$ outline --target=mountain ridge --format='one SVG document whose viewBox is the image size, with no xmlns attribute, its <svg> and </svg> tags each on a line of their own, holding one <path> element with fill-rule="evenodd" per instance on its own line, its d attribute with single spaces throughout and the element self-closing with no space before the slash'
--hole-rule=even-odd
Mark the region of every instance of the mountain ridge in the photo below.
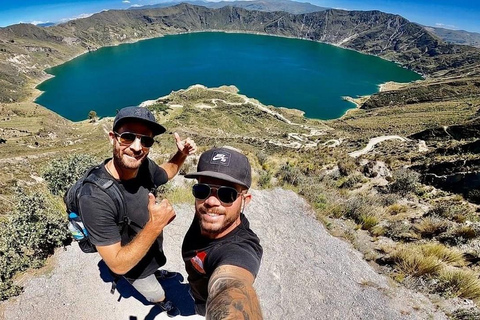
<svg viewBox="0 0 480 320">
<path fill-rule="evenodd" d="M 268 12 L 254 11 L 233 7 L 223 7 L 219 9 L 212 9 L 186 4 L 181 4 L 171 7 L 158 9 L 130 10 L 111 10 L 95 14 L 87 18 L 70 21 L 59 25 L 43 28 L 25 24 L 16 25 L 0 29 L 0 57 L 4 58 L 0 65 L 0 83 L 4 87 L 0 94 L 0 102 L 12 102 L 24 98 L 27 94 L 18 91 L 19 84 L 23 90 L 27 90 L 27 83 L 31 80 L 38 82 L 47 76 L 43 70 L 66 61 L 83 53 L 105 46 L 116 45 L 171 34 L 205 31 L 248 32 L 299 38 L 326 43 L 380 57 L 400 64 L 427 77 L 449 77 L 469 75 L 473 76 L 480 74 L 480 49 L 466 46 L 447 44 L 434 37 L 422 27 L 399 16 L 383 13 L 379 11 L 358 11 L 328 10 L 298 15 L 282 12 Z"/>
</svg>

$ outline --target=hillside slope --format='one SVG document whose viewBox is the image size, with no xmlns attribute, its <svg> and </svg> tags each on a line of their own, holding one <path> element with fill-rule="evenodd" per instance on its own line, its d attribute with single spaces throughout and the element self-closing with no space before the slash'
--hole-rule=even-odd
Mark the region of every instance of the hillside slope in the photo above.
<svg viewBox="0 0 480 320">
<path fill-rule="evenodd" d="M 284 12 L 272 12 L 254 11 L 233 7 L 225 7 L 214 9 L 186 4 L 181 4 L 173 7 L 154 9 L 132 10 L 111 10 L 99 13 L 83 19 L 73 20 L 61 25 L 43 28 L 24 24 L 15 25 L 0 29 L 0 102 L 8 102 L 21 101 L 31 94 L 33 85 L 46 78 L 44 69 L 64 62 L 78 55 L 100 47 L 125 43 L 171 34 L 211 30 L 237 32 L 250 32 L 299 38 L 323 42 L 374 55 L 396 62 L 428 77 L 478 75 L 480 68 L 480 49 L 471 47 L 446 44 L 429 33 L 424 28 L 397 15 L 386 14 L 379 11 L 353 11 L 331 10 L 302 14 L 292 14 Z"/>
<path fill-rule="evenodd" d="M 259 236 L 264 249 L 264 255 L 258 277 L 255 283 L 265 319 L 311 320 L 316 319 L 362 319 L 383 320 L 447 319 L 446 315 L 422 295 L 392 284 L 386 277 L 378 275 L 348 244 L 330 235 L 320 223 L 313 218 L 311 209 L 302 198 L 290 191 L 276 189 L 269 191 L 253 191 L 252 201 L 245 212 L 251 223 L 251 227 Z M 75 243 L 64 250 L 60 249 L 55 256 L 51 272 L 26 281 L 25 293 L 9 302 L 0 304 L 5 320 L 22 319 L 38 320 L 45 319 L 102 319 L 106 320 L 125 319 L 168 319 L 166 314 L 140 300 L 132 288 L 122 281 L 119 285 L 119 289 L 114 295 L 110 294 L 109 277 L 97 254 L 83 254 Z M 187 291 L 186 276 L 180 251 L 181 242 L 193 216 L 193 206 L 186 204 L 174 207 L 178 216 L 165 230 L 165 248 L 168 261 L 165 268 L 179 272 L 183 276 L 164 282 L 168 296 L 181 308 L 182 316 L 176 318 L 199 319 L 204 317 L 193 316 L 193 307 Z"/>
</svg>

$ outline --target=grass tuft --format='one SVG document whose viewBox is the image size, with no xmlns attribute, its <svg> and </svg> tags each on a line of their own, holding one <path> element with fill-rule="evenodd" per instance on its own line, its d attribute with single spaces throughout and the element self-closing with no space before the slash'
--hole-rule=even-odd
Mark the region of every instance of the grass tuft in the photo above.
<svg viewBox="0 0 480 320">
<path fill-rule="evenodd" d="M 449 293 L 455 296 L 469 299 L 478 300 L 480 297 L 480 280 L 478 277 L 478 275 L 471 271 L 453 268 L 451 269 L 446 269 L 441 272 L 439 278 L 441 284 L 444 288 L 444 291 Z"/>
<path fill-rule="evenodd" d="M 392 256 L 398 269 L 403 273 L 410 275 L 418 276 L 427 275 L 433 275 L 438 274 L 442 267 L 442 263 L 437 257 L 433 256 L 426 256 L 419 252 L 418 248 L 411 246 L 405 246 L 393 252 Z"/>
</svg>

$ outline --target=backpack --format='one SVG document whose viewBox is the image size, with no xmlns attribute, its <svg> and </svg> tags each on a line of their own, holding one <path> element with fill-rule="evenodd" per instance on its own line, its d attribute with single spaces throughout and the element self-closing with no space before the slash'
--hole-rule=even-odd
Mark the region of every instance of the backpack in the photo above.
<svg viewBox="0 0 480 320">
<path fill-rule="evenodd" d="M 123 240 L 129 225 L 132 223 L 127 214 L 125 200 L 122 192 L 113 178 L 108 178 L 98 175 L 101 169 L 101 165 L 95 165 L 87 170 L 85 174 L 70 187 L 66 191 L 63 198 L 66 208 L 69 224 L 69 229 L 73 238 L 79 245 L 82 251 L 86 253 L 92 253 L 97 252 L 96 247 L 91 242 L 88 233 L 83 224 L 82 217 L 79 206 L 79 198 L 81 194 L 82 187 L 87 183 L 91 183 L 96 185 L 108 195 L 114 202 L 118 212 L 117 223 Z M 155 162 L 147 158 L 148 164 L 149 176 L 151 180 L 152 187 L 150 191 L 155 194 L 157 186 L 154 182 L 150 172 L 153 172 L 154 166 L 156 166 Z"/>
</svg>

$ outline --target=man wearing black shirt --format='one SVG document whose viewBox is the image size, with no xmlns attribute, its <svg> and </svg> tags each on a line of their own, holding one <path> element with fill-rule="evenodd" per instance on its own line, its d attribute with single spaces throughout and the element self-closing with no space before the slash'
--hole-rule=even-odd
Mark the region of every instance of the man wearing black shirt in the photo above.
<svg viewBox="0 0 480 320">
<path fill-rule="evenodd" d="M 106 264 L 113 273 L 124 276 L 149 302 L 156 303 L 171 316 L 179 315 L 179 311 L 171 302 L 165 300 L 165 293 L 156 277 L 157 270 L 167 262 L 163 250 L 163 230 L 175 217 L 175 213 L 167 198 L 157 204 L 151 187 L 162 185 L 175 176 L 188 155 L 196 151 L 196 144 L 190 139 L 182 140 L 175 132 L 175 139 L 178 150 L 171 160 L 159 166 L 147 158 L 154 141 L 154 136 L 165 132 L 165 128 L 156 122 L 154 115 L 148 109 L 141 107 L 127 107 L 120 110 L 114 119 L 113 130 L 109 132 L 109 138 L 113 148 L 113 158 L 105 160 L 100 169 L 100 174 L 116 183 L 123 194 L 125 200 L 127 215 L 130 221 L 127 232 L 120 232 L 118 223 L 120 214 L 113 199 L 94 184 L 85 184 L 80 195 L 79 202 L 82 218 L 92 242 Z M 164 269 L 162 274 L 168 273 Z"/>
<path fill-rule="evenodd" d="M 192 295 L 195 300 L 195 309 L 198 314 L 205 315 L 207 319 L 263 319 L 257 295 L 253 287 L 254 280 L 258 273 L 263 252 L 259 239 L 249 226 L 249 222 L 242 211 L 252 198 L 248 191 L 251 185 L 251 168 L 247 157 L 239 152 L 230 148 L 215 148 L 202 153 L 195 173 L 186 174 L 185 178 L 196 178 L 199 182 L 193 186 L 192 191 L 195 198 L 195 216 L 183 242 L 182 251 Z"/>
</svg>

